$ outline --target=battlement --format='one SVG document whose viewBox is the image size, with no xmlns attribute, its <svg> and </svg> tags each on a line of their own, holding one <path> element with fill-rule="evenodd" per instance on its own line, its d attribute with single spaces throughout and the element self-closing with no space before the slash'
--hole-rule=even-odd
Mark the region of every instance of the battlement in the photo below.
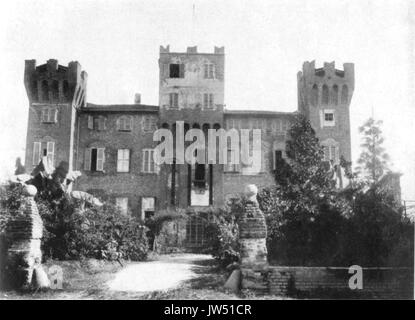
<svg viewBox="0 0 415 320">
<path fill-rule="evenodd" d="M 323 78 L 324 77 L 333 77 L 342 78 L 350 80 L 354 80 L 354 63 L 343 63 L 343 70 L 337 69 L 335 67 L 335 61 L 329 62 L 324 62 L 323 67 L 316 68 L 315 64 L 315 60 L 311 61 L 311 62 L 307 61 L 303 63 L 302 73 L 300 70 L 297 76 L 302 77 L 302 76 L 309 77 L 315 77 L 315 76 Z"/>
<path fill-rule="evenodd" d="M 181 54 L 210 54 L 223 55 L 225 54 L 225 50 L 224 46 L 220 47 L 215 46 L 214 48 L 214 52 L 212 53 L 199 53 L 197 49 L 197 46 L 187 47 L 186 52 L 170 52 L 170 45 L 165 46 L 167 47 L 160 46 L 160 54 L 168 54 L 172 53 Z"/>
<path fill-rule="evenodd" d="M 43 103 L 64 103 L 69 102 L 76 98 L 78 103 L 85 99 L 80 97 L 85 97 L 87 79 L 88 75 L 82 68 L 79 62 L 75 61 L 69 62 L 67 66 L 59 65 L 58 60 L 54 59 L 50 59 L 44 64 L 37 66 L 36 64 L 36 60 L 32 59 L 33 60 L 25 60 L 25 65 L 24 80 L 28 96 L 30 102 Z"/>
</svg>

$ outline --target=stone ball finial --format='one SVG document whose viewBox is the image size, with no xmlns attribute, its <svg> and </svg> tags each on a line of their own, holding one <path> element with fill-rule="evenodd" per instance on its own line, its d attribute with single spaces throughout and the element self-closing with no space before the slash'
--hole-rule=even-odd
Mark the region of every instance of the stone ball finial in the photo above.
<svg viewBox="0 0 415 320">
<path fill-rule="evenodd" d="M 245 190 L 245 194 L 248 199 L 248 200 L 256 202 L 257 201 L 256 197 L 258 192 L 258 189 L 256 185 L 254 184 L 250 184 L 246 186 Z"/>
<path fill-rule="evenodd" d="M 23 194 L 26 196 L 30 197 L 34 197 L 37 193 L 37 188 L 35 186 L 31 185 L 26 185 L 23 190 Z"/>
</svg>

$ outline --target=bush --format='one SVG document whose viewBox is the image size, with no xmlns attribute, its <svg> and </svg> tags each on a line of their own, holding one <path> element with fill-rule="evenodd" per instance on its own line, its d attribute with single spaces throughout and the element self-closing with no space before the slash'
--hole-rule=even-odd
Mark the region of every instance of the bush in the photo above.
<svg viewBox="0 0 415 320">
<path fill-rule="evenodd" d="M 106 203 L 102 208 L 90 207 L 84 210 L 79 209 L 79 205 L 73 200 L 65 196 L 52 199 L 47 196 L 37 195 L 35 199 L 37 203 L 39 212 L 44 224 L 44 230 L 41 244 L 44 258 L 63 259 L 69 259 L 92 258 L 113 260 L 122 259 L 128 259 L 137 261 L 146 259 L 148 250 L 148 244 L 145 227 L 135 218 L 122 215 L 115 206 Z M 23 187 L 19 184 L 12 184 L 2 187 L 0 194 L 1 209 L 0 220 L 0 233 L 4 232 L 7 222 L 18 212 L 22 199 L 22 191 Z"/>
<path fill-rule="evenodd" d="M 101 208 L 96 208 L 92 207 L 85 210 L 81 210 L 77 209 L 75 204 L 69 199 L 64 199 L 58 203 L 53 205 L 40 201 L 39 207 L 44 224 L 45 230 L 44 238 L 42 242 L 42 248 L 45 256 L 57 259 L 77 259 L 85 257 L 110 260 L 125 259 L 137 261 L 146 260 L 148 249 L 148 242 L 145 233 L 145 227 L 136 219 L 132 217 L 122 215 L 116 207 L 112 205 L 106 204 Z"/>
<path fill-rule="evenodd" d="M 208 241 L 207 252 L 211 254 L 219 262 L 222 267 L 225 267 L 231 263 L 239 261 L 240 256 L 239 251 L 238 238 L 239 234 L 238 232 L 237 217 L 234 213 L 239 211 L 228 208 L 226 209 L 219 209 L 210 211 L 204 214 L 206 218 L 207 223 L 205 231 Z M 234 204 L 237 206 L 240 204 Z"/>
</svg>

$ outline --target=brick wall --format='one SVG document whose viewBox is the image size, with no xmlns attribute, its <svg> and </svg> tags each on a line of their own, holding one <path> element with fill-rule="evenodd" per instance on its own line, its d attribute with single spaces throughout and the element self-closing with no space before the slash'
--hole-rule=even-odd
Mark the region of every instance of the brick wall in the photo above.
<svg viewBox="0 0 415 320">
<path fill-rule="evenodd" d="M 363 268 L 363 289 L 350 290 L 348 283 L 352 274 L 348 274 L 348 268 L 340 267 L 287 267 L 271 266 L 262 270 L 242 269 L 242 273 L 249 281 L 258 283 L 258 292 L 282 296 L 293 295 L 298 297 L 319 298 L 361 298 L 384 299 L 413 299 L 413 270 L 409 268 Z"/>
</svg>

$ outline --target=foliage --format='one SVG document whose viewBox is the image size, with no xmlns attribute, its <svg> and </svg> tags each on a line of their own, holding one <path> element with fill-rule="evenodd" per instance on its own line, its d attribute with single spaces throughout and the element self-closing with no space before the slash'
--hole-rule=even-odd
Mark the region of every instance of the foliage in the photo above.
<svg viewBox="0 0 415 320">
<path fill-rule="evenodd" d="M 364 181 L 350 171 L 350 165 L 342 159 L 341 164 L 353 183 L 344 190 L 338 190 L 330 177 L 328 166 L 323 160 L 323 153 L 313 130 L 306 119 L 299 114 L 290 130 L 287 145 L 287 160 L 282 160 L 275 173 L 276 186 L 261 190 L 258 195 L 258 201 L 267 219 L 268 235 L 268 250 L 270 260 L 275 263 L 289 265 L 330 265 L 337 266 L 357 264 L 364 266 L 412 266 L 413 254 L 413 224 L 403 217 L 401 209 L 395 205 L 375 188 L 367 189 Z"/>
<path fill-rule="evenodd" d="M 176 208 L 168 208 L 164 210 L 161 210 L 154 216 L 146 220 L 145 224 L 149 229 L 149 239 L 150 245 L 153 249 L 153 251 L 157 251 L 157 243 L 156 239 L 160 234 L 162 230 L 164 225 L 168 222 L 174 221 L 185 220 L 187 219 L 187 216 L 182 209 Z"/>
<path fill-rule="evenodd" d="M 207 251 L 219 262 L 221 266 L 225 267 L 234 262 L 239 260 L 238 232 L 237 217 L 233 213 L 237 212 L 237 209 L 241 206 L 239 202 L 232 205 L 233 209 L 229 208 L 222 208 L 209 211 L 206 215 L 207 222 L 205 231 L 206 235 L 209 240 Z"/>
<path fill-rule="evenodd" d="M 385 173 L 389 171 L 388 164 L 389 166 L 389 157 L 382 145 L 384 141 L 381 128 L 383 121 L 376 121 L 372 118 L 370 118 L 359 128 L 359 132 L 363 135 L 361 145 L 362 151 L 357 162 L 359 166 L 356 169 L 369 184 L 375 184 Z"/>
<path fill-rule="evenodd" d="M 57 203 L 50 203 L 40 200 L 38 206 L 44 223 L 45 233 L 42 243 L 42 249 L 46 256 L 57 259 L 78 259 L 84 257 L 112 260 L 127 259 L 138 261 L 146 259 L 148 247 L 144 226 L 136 219 L 128 216 L 122 215 L 116 207 L 107 203 L 102 208 L 91 207 L 84 210 L 79 210 L 71 199 L 65 198 Z"/>
<path fill-rule="evenodd" d="M 85 257 L 112 260 L 122 259 L 141 260 L 146 259 L 148 248 L 147 239 L 145 233 L 145 228 L 137 219 L 122 215 L 116 207 L 109 204 L 99 208 L 91 206 L 84 210 L 80 210 L 75 200 L 64 195 L 60 198 L 51 197 L 45 192 L 35 197 L 44 225 L 44 233 L 42 241 L 42 250 L 45 258 L 64 259 L 77 259 Z M 6 223 L 15 215 L 19 208 L 23 197 L 21 184 L 10 184 L 1 189 L 0 198 L 2 210 L 0 216 L 0 232 L 4 230 Z"/>
</svg>

